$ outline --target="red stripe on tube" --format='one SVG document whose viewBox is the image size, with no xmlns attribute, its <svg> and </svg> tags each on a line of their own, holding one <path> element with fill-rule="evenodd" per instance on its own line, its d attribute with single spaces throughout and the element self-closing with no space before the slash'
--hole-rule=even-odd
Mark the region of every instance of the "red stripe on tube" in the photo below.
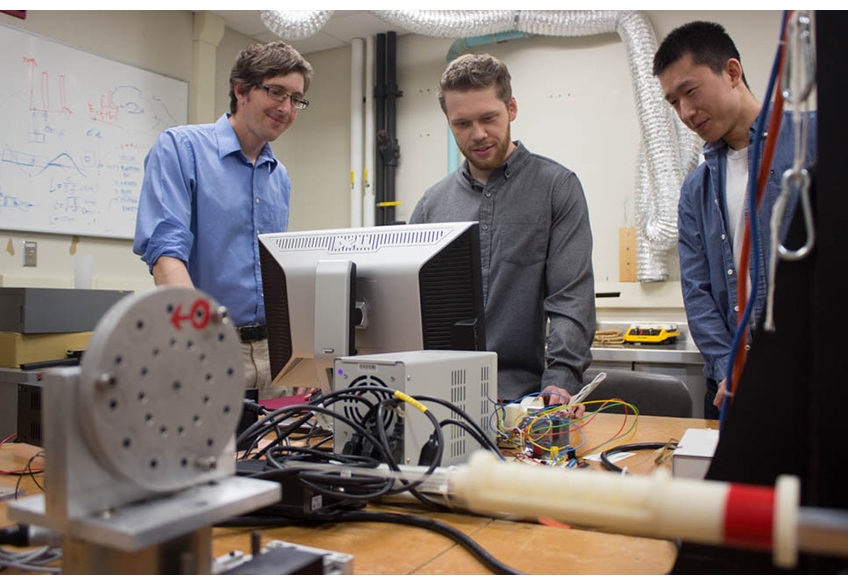
<svg viewBox="0 0 848 585">
<path fill-rule="evenodd" d="M 774 500 L 775 500 L 773 488 L 745 485 L 731 484 L 728 491 L 725 509 L 724 528 L 724 538 L 725 544 L 743 546 L 747 548 L 771 549 L 773 542 Z"/>
</svg>

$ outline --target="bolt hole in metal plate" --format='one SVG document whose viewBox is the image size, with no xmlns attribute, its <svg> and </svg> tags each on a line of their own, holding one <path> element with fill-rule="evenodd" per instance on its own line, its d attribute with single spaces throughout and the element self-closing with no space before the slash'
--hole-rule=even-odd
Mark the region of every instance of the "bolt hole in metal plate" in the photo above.
<svg viewBox="0 0 848 585">
<path fill-rule="evenodd" d="M 81 364 L 79 416 L 89 447 L 101 463 L 111 471 L 140 486 L 153 491 L 171 491 L 191 486 L 208 477 L 234 433 L 241 412 L 244 378 L 240 343 L 235 330 L 222 307 L 210 297 L 197 290 L 173 287 L 159 288 L 124 298 L 103 316 L 90 340 Z"/>
</svg>

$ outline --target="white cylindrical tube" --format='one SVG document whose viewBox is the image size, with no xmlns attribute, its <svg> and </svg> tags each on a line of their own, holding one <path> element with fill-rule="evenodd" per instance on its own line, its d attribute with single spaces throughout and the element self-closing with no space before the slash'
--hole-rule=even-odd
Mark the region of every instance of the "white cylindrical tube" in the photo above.
<svg viewBox="0 0 848 585">
<path fill-rule="evenodd" d="M 775 563 L 785 567 L 794 564 L 797 551 L 795 521 L 798 505 L 798 486 L 778 483 L 779 493 L 767 487 L 670 477 L 666 471 L 647 476 L 625 475 L 586 470 L 564 470 L 548 467 L 522 466 L 519 472 L 513 464 L 500 462 L 490 453 L 480 451 L 472 455 L 468 465 L 458 468 L 450 477 L 450 494 L 469 509 L 479 513 L 503 513 L 533 517 L 551 517 L 575 524 L 655 538 L 676 538 L 693 542 L 775 551 Z"/>
<path fill-rule="evenodd" d="M 363 153 L 363 55 L 364 43 L 362 38 L 353 38 L 351 46 L 351 81 L 350 104 L 350 163 L 351 183 L 350 206 L 350 227 L 362 227 L 362 170 L 364 166 Z"/>
</svg>

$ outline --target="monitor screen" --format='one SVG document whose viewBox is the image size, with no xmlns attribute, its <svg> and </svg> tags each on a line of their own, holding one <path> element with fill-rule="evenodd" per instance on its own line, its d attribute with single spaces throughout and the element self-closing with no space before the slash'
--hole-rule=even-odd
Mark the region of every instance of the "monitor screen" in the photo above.
<svg viewBox="0 0 848 585">
<path fill-rule="evenodd" d="M 260 257 L 272 378 L 277 385 L 319 387 L 326 391 L 331 389 L 333 359 L 343 356 L 429 349 L 486 350 L 478 226 L 476 222 L 456 223 L 401 225 L 263 234 L 259 236 Z"/>
</svg>

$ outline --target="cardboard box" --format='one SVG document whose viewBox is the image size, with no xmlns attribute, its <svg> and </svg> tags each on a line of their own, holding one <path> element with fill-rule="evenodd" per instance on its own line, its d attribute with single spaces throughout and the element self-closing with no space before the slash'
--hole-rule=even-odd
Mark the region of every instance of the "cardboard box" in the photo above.
<svg viewBox="0 0 848 585">
<path fill-rule="evenodd" d="M 703 479 L 710 465 L 719 437 L 719 431 L 713 429 L 691 428 L 686 430 L 684 434 L 672 456 L 672 474 L 676 477 L 684 477 L 696 479 Z"/>
<path fill-rule="evenodd" d="M 92 334 L 91 330 L 85 332 L 65 333 L 27 334 L 15 332 L 0 332 L 0 367 L 7 367 L 16 368 L 23 364 L 63 359 L 65 359 L 67 350 L 84 350 Z"/>
</svg>

